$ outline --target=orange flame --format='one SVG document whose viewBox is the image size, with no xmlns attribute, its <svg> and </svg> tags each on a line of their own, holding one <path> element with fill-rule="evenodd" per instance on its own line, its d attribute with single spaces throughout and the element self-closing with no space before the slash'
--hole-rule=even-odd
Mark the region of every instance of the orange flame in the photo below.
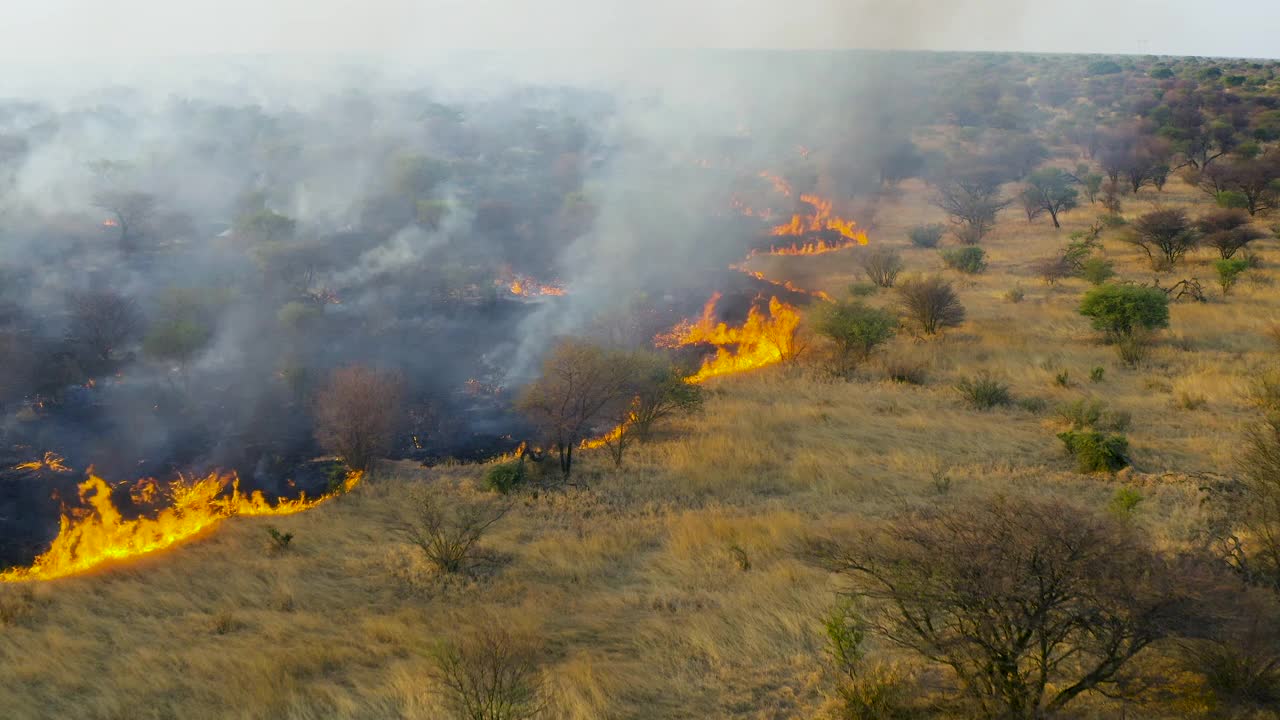
<svg viewBox="0 0 1280 720">
<path fill-rule="evenodd" d="M 70 472 L 72 469 L 64 464 L 64 458 L 56 453 L 47 451 L 40 460 L 23 463 L 14 466 L 14 470 L 26 470 L 33 471 L 45 469 L 55 472 Z"/>
<path fill-rule="evenodd" d="M 118 227 L 118 221 L 113 218 L 108 218 L 101 223 L 103 227 L 113 228 Z"/>
<path fill-rule="evenodd" d="M 49 550 L 37 557 L 30 567 L 16 568 L 0 573 L 0 582 L 48 580 L 80 573 L 105 563 L 136 557 L 165 549 L 197 536 L 231 516 L 287 515 L 310 509 L 357 485 L 364 475 L 357 471 L 349 472 L 341 489 L 316 498 L 282 499 L 271 505 L 259 490 L 247 495 L 240 492 L 238 476 L 215 473 L 193 481 L 181 479 L 170 484 L 168 489 L 172 504 L 153 516 L 126 520 L 113 502 L 109 485 L 90 471 L 87 479 L 79 485 L 80 500 L 88 507 L 61 515 L 59 532 Z M 231 489 L 229 496 L 224 492 L 229 484 Z"/>
<path fill-rule="evenodd" d="M 788 197 L 792 197 L 792 189 L 788 182 L 784 179 L 778 176 L 765 171 L 760 171 L 759 177 L 769 180 L 773 185 L 776 191 Z"/>
<path fill-rule="evenodd" d="M 539 296 L 565 296 L 565 290 L 557 285 L 539 283 L 526 276 L 513 275 L 508 288 L 513 295 L 524 297 Z"/>
<path fill-rule="evenodd" d="M 856 229 L 856 222 L 832 215 L 832 202 L 817 195 L 806 194 L 801 196 L 801 201 L 813 207 L 813 213 L 806 217 L 798 213 L 793 214 L 789 222 L 774 227 L 770 233 L 774 236 L 791 236 L 798 237 L 813 233 L 832 231 L 838 233 L 843 240 L 828 245 L 824 240 L 802 244 L 794 244 L 788 248 L 771 248 L 770 254 L 783 255 L 812 255 L 844 249 L 856 245 L 865 245 L 868 241 L 865 232 Z"/>
<path fill-rule="evenodd" d="M 691 383 L 699 383 L 708 378 L 745 371 L 778 363 L 791 356 L 794 351 L 794 337 L 801 318 L 796 308 L 773 297 L 769 300 L 767 316 L 754 306 L 750 309 L 747 319 L 741 327 L 731 327 L 723 322 L 715 322 L 715 307 L 721 296 L 716 292 L 705 305 L 700 319 L 696 322 L 685 322 L 656 339 L 657 345 L 669 347 L 708 344 L 716 347 L 716 355 L 704 361 L 699 371 L 685 380 Z"/>
</svg>

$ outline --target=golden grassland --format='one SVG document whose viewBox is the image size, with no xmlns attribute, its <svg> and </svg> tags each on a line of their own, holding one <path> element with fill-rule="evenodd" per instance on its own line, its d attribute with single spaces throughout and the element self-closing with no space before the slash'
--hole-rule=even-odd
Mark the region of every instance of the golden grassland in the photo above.
<svg viewBox="0 0 1280 720">
<path fill-rule="evenodd" d="M 478 495 L 483 466 L 425 468 L 389 463 L 349 495 L 310 512 L 284 518 L 232 520 L 198 542 L 99 572 L 43 584 L 0 588 L 0 694 L 5 718 L 440 718 L 428 672 L 433 644 L 467 627 L 500 624 L 525 630 L 546 641 L 545 663 L 559 718 L 808 718 L 820 713 L 831 685 L 823 673 L 821 616 L 833 601 L 836 581 L 793 557 L 794 542 L 808 532 L 892 514 L 904 506 L 974 494 L 1062 494 L 1101 509 L 1119 486 L 1137 486 L 1144 496 L 1135 519 L 1170 547 L 1189 541 L 1202 513 L 1195 475 L 1229 469 L 1243 426 L 1257 416 L 1244 397 L 1251 377 L 1275 361 L 1268 332 L 1280 297 L 1275 239 L 1256 244 L 1267 265 L 1250 273 L 1225 300 L 1212 282 L 1211 252 L 1201 249 L 1162 283 L 1196 275 L 1209 287 L 1210 302 L 1175 304 L 1170 329 L 1141 368 L 1126 369 L 1075 311 L 1086 284 L 1074 278 L 1046 287 L 1029 267 L 1094 220 L 1099 210 L 1087 206 L 1066 215 L 1061 231 L 1010 208 L 985 246 L 991 268 L 980 276 L 956 278 L 969 320 L 937 340 L 899 336 L 885 354 L 927 364 L 923 386 L 892 384 L 872 362 L 856 382 L 831 382 L 803 364 L 713 381 L 703 414 L 671 423 L 652 444 L 637 447 L 616 470 L 603 452 L 585 453 L 577 487 L 524 492 L 483 542 L 503 555 L 499 566 L 464 581 L 437 578 L 400 532 L 408 497 L 425 482 L 456 496 Z M 1012 408 L 983 412 L 964 407 L 952 386 L 981 369 L 1007 380 L 1016 396 L 1056 403 L 1093 395 L 1134 416 L 1129 435 L 1135 467 L 1114 476 L 1078 476 L 1054 434 L 1065 428 L 1052 412 Z M 871 244 L 902 249 L 909 272 L 944 272 L 936 251 L 909 247 L 906 228 L 940 219 L 921 186 L 910 183 L 880 205 Z M 857 249 L 816 258 L 757 258 L 752 267 L 837 296 L 859 278 Z M 1146 211 L 1153 200 L 1169 206 L 1208 207 L 1200 194 L 1175 180 L 1160 194 L 1148 188 L 1125 204 L 1128 216 Z M 1183 700 L 1130 708 L 1131 717 L 1211 717 L 1190 678 Z M 1108 230 L 1104 249 L 1124 279 L 1151 281 L 1146 259 Z M 297 535 L 290 552 L 268 553 L 267 525 Z M 1015 284 L 1026 292 L 1019 304 L 1005 298 Z M 944 495 L 934 480 L 944 475 L 952 482 Z M 1106 369 L 1100 383 L 1088 379 L 1093 367 Z M 892 296 L 883 291 L 868 301 L 887 304 Z M 1069 386 L 1054 381 L 1065 370 Z"/>
</svg>

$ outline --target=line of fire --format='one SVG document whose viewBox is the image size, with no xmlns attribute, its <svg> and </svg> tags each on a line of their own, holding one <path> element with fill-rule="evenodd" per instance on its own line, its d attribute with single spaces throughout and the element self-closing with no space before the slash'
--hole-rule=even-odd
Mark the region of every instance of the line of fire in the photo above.
<svg viewBox="0 0 1280 720">
<path fill-rule="evenodd" d="M 324 402 L 304 399 L 326 389 L 300 365 L 278 367 L 270 393 L 253 388 L 254 398 L 230 390 L 214 408 L 231 414 L 224 418 L 192 417 L 185 398 L 193 382 L 216 383 L 221 363 L 233 368 L 236 357 L 210 362 L 209 307 L 227 299 L 187 290 L 164 299 L 169 334 L 143 336 L 140 347 L 120 348 L 136 337 L 137 310 L 107 289 L 74 295 L 70 322 L 97 327 L 97 362 L 81 383 L 47 387 L 23 397 L 10 430 L 10 451 L 0 508 L 9 515 L 0 551 L 0 582 L 52 580 L 169 548 L 207 533 L 229 518 L 294 514 L 336 499 L 362 482 L 366 465 L 323 456 L 306 417 L 325 413 Z M 757 258 L 815 256 L 865 246 L 867 233 L 836 211 L 836 202 L 813 191 L 794 192 L 790 181 L 767 171 L 745 176 L 751 202 L 733 191 L 724 206 L 741 238 L 739 258 L 704 273 L 702 287 L 684 287 L 648 304 L 632 323 L 653 350 L 670 355 L 687 368 L 682 381 L 694 384 L 783 362 L 792 355 L 803 304 L 830 300 L 826 293 L 756 269 Z M 432 383 L 410 389 L 385 456 L 430 464 L 446 460 L 476 461 L 528 455 L 540 440 L 512 405 L 523 376 L 494 359 L 495 337 L 519 335 L 519 328 L 572 302 L 577 289 L 549 267 L 523 272 L 507 261 L 491 271 L 459 267 L 446 284 L 422 291 L 448 303 L 450 312 L 433 318 L 439 346 L 466 358 L 443 373 L 435 366 Z M 300 336 L 326 320 L 374 343 L 388 343 L 386 328 L 370 327 L 370 305 L 389 313 L 404 312 L 422 297 L 382 297 L 358 286 L 369 278 L 393 279 L 397 270 L 374 252 L 347 256 L 348 270 L 327 273 L 294 250 L 295 223 L 258 200 L 259 205 L 215 238 L 214 245 L 255 244 L 256 259 L 292 287 L 276 318 L 296 353 L 327 353 L 331 366 L 342 366 L 350 353 L 315 347 Z M 153 209 L 135 198 L 117 201 L 99 232 L 126 247 L 140 240 L 142 218 L 154 223 Z M 446 226 L 450 208 L 419 202 L 418 236 Z M 632 421 L 632 415 L 620 425 L 596 427 L 579 449 L 592 450 L 615 442 Z M 160 377 L 132 377 L 134 353 L 146 353 L 166 368 Z M 229 433 L 226 428 L 253 408 L 275 403 L 277 421 L 252 421 Z M 495 223 L 514 217 L 514 208 L 491 209 L 475 221 Z M 591 223 L 591 209 L 578 206 L 559 222 Z M 239 348 L 221 348 L 224 355 L 253 355 Z M 395 369 L 401 382 L 414 368 Z M 422 239 L 413 235 L 397 241 L 409 245 Z M 476 338 L 475 327 L 485 327 L 488 337 Z"/>
</svg>

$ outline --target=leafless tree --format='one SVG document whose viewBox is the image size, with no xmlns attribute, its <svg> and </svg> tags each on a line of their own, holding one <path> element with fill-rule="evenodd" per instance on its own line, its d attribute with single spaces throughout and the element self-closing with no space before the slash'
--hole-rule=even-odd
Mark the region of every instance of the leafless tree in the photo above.
<svg viewBox="0 0 1280 720">
<path fill-rule="evenodd" d="M 122 345 L 137 338 L 142 327 L 141 319 L 133 300 L 110 290 L 71 292 L 67 299 L 69 318 L 66 334 L 68 341 L 84 350 L 91 364 L 104 367 L 110 364 L 113 352 Z"/>
<path fill-rule="evenodd" d="M 1001 198 L 999 181 L 983 174 L 971 176 L 962 176 L 946 179 L 939 183 L 931 202 L 948 215 L 952 223 L 956 225 L 955 234 L 960 241 L 969 244 L 975 244 L 987 235 L 995 225 L 998 212 L 1009 205 L 1011 200 Z"/>
<path fill-rule="evenodd" d="M 399 376 L 361 366 L 349 366 L 334 371 L 325 386 L 320 389 L 315 399 L 315 436 L 321 446 L 340 456 L 352 470 L 366 470 L 378 456 L 388 450 L 393 439 L 399 415 L 401 384 Z"/>
<path fill-rule="evenodd" d="M 1055 715 L 1085 692 L 1121 693 L 1120 680 L 1128 662 L 1152 643 L 1174 632 L 1189 610 L 1167 561 L 1153 552 L 1133 528 L 1116 519 L 1099 516 L 1061 501 L 1022 498 L 1017 502 L 999 498 L 897 518 L 851 540 L 810 539 L 804 546 L 809 559 L 849 580 L 848 594 L 871 605 L 867 620 L 872 630 L 887 640 L 951 669 L 985 716 L 1031 720 Z"/>
</svg>

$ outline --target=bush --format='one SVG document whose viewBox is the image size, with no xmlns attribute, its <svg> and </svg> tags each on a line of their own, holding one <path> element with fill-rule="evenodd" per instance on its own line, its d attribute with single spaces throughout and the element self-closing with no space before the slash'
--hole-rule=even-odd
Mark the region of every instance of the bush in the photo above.
<svg viewBox="0 0 1280 720">
<path fill-rule="evenodd" d="M 1004 297 L 1008 302 L 1016 304 L 1022 302 L 1025 297 L 1025 293 L 1020 285 L 1015 285 L 1014 287 L 1009 289 L 1004 295 Z"/>
<path fill-rule="evenodd" d="M 945 264 L 950 268 L 969 274 L 977 274 L 982 272 L 986 269 L 985 252 L 982 248 L 974 246 L 964 246 L 966 247 L 948 249 L 941 252 L 941 256 Z"/>
<path fill-rule="evenodd" d="M 1139 490 L 1126 487 L 1117 489 L 1108 504 L 1108 510 L 1114 515 L 1122 519 L 1127 520 L 1133 516 L 1138 505 L 1145 499 Z"/>
<path fill-rule="evenodd" d="M 938 277 L 907 280 L 899 284 L 896 289 L 899 299 L 899 306 L 903 314 L 924 334 L 931 335 L 944 328 L 958 326 L 964 321 L 965 311 L 950 283 Z"/>
<path fill-rule="evenodd" d="M 969 405 L 977 409 L 986 410 L 997 406 L 1010 405 L 1013 401 L 1009 387 L 984 372 L 973 378 L 963 378 L 955 387 L 962 394 Z"/>
<path fill-rule="evenodd" d="M 1114 266 L 1112 262 L 1104 258 L 1098 257 L 1092 257 L 1082 262 L 1079 276 L 1095 286 L 1102 285 L 1115 276 Z"/>
<path fill-rule="evenodd" d="M 1237 282 L 1239 277 L 1249 266 L 1248 262 L 1244 257 L 1238 258 L 1221 258 L 1214 261 L 1214 265 L 1224 297 Z"/>
<path fill-rule="evenodd" d="M 1080 307 L 1080 313 L 1091 318 L 1094 329 L 1102 331 L 1112 340 L 1132 335 L 1137 331 L 1148 331 L 1169 326 L 1168 296 L 1157 288 L 1132 285 L 1120 285 L 1108 284 L 1093 288 L 1086 293 Z"/>
<path fill-rule="evenodd" d="M 503 494 L 508 494 L 524 482 L 524 458 L 522 457 L 517 460 L 498 464 L 491 467 L 485 475 L 484 486 L 488 489 Z"/>
<path fill-rule="evenodd" d="M 1090 372 L 1090 381 L 1095 383 L 1100 382 L 1105 378 L 1105 369 L 1101 366 L 1094 366 Z"/>
<path fill-rule="evenodd" d="M 428 560 L 439 572 L 453 574 L 465 572 L 484 558 L 477 545 L 488 528 L 505 516 L 510 506 L 489 503 L 462 501 L 446 506 L 437 493 L 426 493 L 415 498 L 415 515 L 405 527 L 405 538 L 421 549 Z"/>
<path fill-rule="evenodd" d="M 1122 363 L 1128 367 L 1136 367 L 1144 361 L 1149 354 L 1151 346 L 1151 336 L 1145 332 L 1135 332 L 1121 337 L 1115 341 L 1115 346 Z"/>
<path fill-rule="evenodd" d="M 898 275 L 902 271 L 904 264 L 899 254 L 890 250 L 877 249 L 869 252 L 862 262 L 863 271 L 871 282 L 878 287 L 888 288 L 892 287 Z"/>
<path fill-rule="evenodd" d="M 924 248 L 935 248 L 941 240 L 945 230 L 945 226 L 941 224 L 929 224 L 927 225 L 917 225 L 910 229 L 908 233 L 910 241 L 914 246 Z"/>
<path fill-rule="evenodd" d="M 1057 436 L 1063 443 L 1068 453 L 1076 459 L 1078 472 L 1084 473 L 1105 472 L 1114 472 L 1129 465 L 1127 454 L 1128 446 L 1126 437 L 1117 434 L 1109 435 L 1094 431 L 1065 431 Z"/>
<path fill-rule="evenodd" d="M 434 667 L 432 674 L 439 694 L 453 717 L 469 720 L 527 720 L 540 716 L 547 706 L 547 695 L 542 674 L 537 662 L 541 646 L 531 638 L 515 635 L 504 629 L 496 619 L 476 630 L 470 631 L 455 641 L 441 644 L 433 653 Z"/>
<path fill-rule="evenodd" d="M 926 363 L 918 361 L 906 356 L 899 356 L 883 360 L 883 370 L 887 379 L 894 382 L 913 385 L 924 385 L 927 379 L 928 368 Z"/>
<path fill-rule="evenodd" d="M 897 324 L 896 318 L 888 312 L 856 302 L 838 303 L 825 306 L 819 316 L 816 326 L 818 332 L 832 341 L 835 350 L 831 369 L 836 375 L 846 378 L 881 345 L 889 340 L 894 335 Z"/>
</svg>

